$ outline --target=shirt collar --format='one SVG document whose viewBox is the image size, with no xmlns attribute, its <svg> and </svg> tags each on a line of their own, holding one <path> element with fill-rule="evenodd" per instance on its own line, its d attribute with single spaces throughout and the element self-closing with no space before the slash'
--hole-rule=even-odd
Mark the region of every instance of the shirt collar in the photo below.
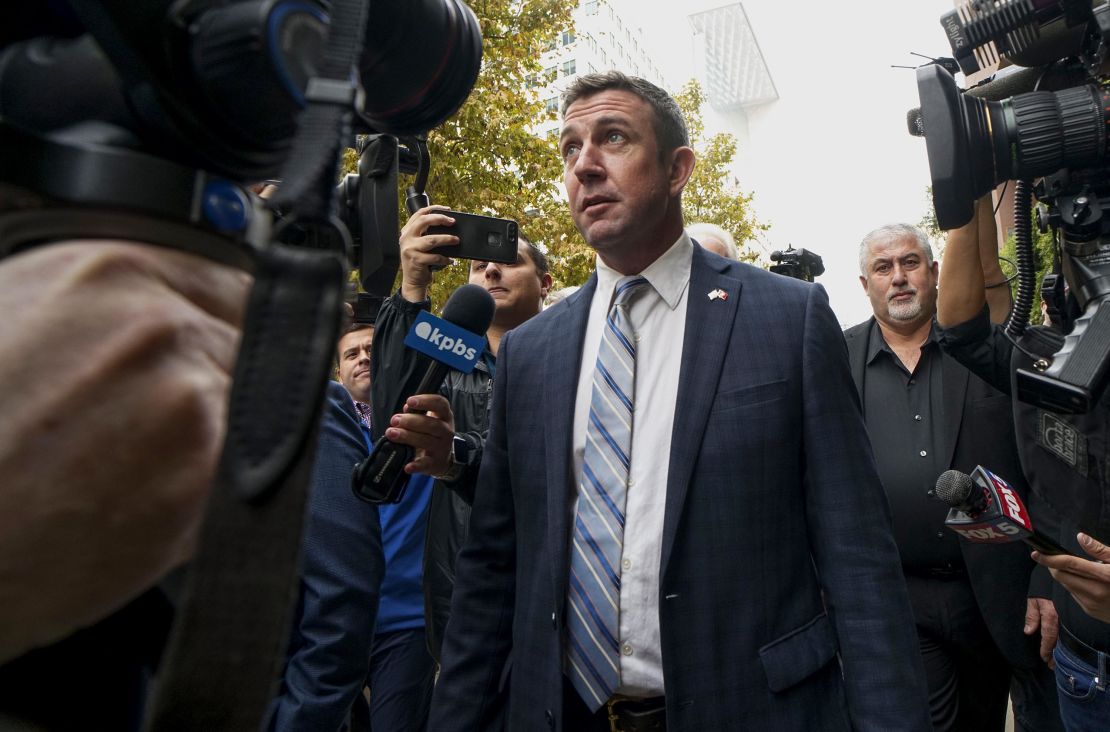
<svg viewBox="0 0 1110 732">
<path fill-rule="evenodd" d="M 673 245 L 639 274 L 647 280 L 672 311 L 676 308 L 689 282 L 692 263 L 693 244 L 684 230 Z M 617 281 L 625 276 L 608 266 L 597 255 L 596 266 L 598 278 L 597 291 L 611 295 Z"/>
<path fill-rule="evenodd" d="M 372 410 L 369 404 L 355 400 L 353 400 L 355 409 L 358 414 L 360 419 L 367 428 L 372 430 L 371 419 Z"/>
<path fill-rule="evenodd" d="M 868 340 L 868 349 L 866 363 L 870 365 L 875 360 L 879 353 L 884 352 L 895 358 L 895 355 L 883 336 L 880 326 L 876 318 L 872 318 L 871 327 Z M 921 346 L 922 350 L 930 346 L 930 344 L 938 344 L 937 326 L 934 318 L 929 333 Z"/>
</svg>

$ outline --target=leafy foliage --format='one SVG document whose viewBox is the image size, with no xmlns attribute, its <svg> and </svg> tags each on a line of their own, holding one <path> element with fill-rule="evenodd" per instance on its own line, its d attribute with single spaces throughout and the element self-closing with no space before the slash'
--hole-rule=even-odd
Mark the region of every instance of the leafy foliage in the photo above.
<svg viewBox="0 0 1110 732">
<path fill-rule="evenodd" d="M 584 283 L 594 268 L 594 253 L 582 240 L 572 221 L 561 184 L 563 170 L 555 138 L 535 136 L 533 128 L 552 116 L 527 82 L 529 77 L 541 75 L 540 55 L 550 47 L 552 38 L 572 26 L 571 12 L 577 0 L 473 0 L 468 3 L 478 17 L 483 35 L 483 66 L 477 82 L 466 103 L 453 117 L 427 135 L 432 164 L 427 189 L 432 201 L 459 210 L 518 220 L 524 236 L 547 250 L 556 289 Z M 728 167 L 737 152 L 734 137 L 721 134 L 705 140 L 700 109 L 706 98 L 697 83 L 692 80 L 677 98 L 689 122 L 699 162 L 685 195 L 687 219 L 715 223 L 732 232 L 741 248 L 769 227 L 756 222 L 750 208 L 751 197 L 729 182 Z M 462 261 L 438 273 L 432 288 L 432 303 L 438 308 L 453 290 L 468 279 L 468 262 Z M 345 168 L 352 172 L 358 163 L 353 151 L 348 151 Z M 402 175 L 400 200 L 409 181 Z M 408 219 L 402 206 L 400 221 Z"/>
<path fill-rule="evenodd" d="M 1043 315 L 1040 309 L 1039 287 L 1045 275 L 1051 271 L 1053 266 L 1056 248 L 1052 231 L 1046 232 L 1040 232 L 1035 220 L 1036 215 L 1034 211 L 1033 236 L 1033 250 L 1036 272 L 1035 284 L 1038 294 L 1034 299 L 1029 320 L 1030 324 L 1041 324 L 1043 320 Z M 1016 237 L 1011 234 L 998 254 L 1005 274 L 1009 277 L 1015 277 L 1010 281 L 1011 295 L 1016 300 L 1018 284 L 1016 276 Z"/>
<path fill-rule="evenodd" d="M 550 115 L 526 82 L 528 75 L 541 72 L 539 59 L 552 36 L 570 27 L 575 0 L 469 0 L 469 4 L 479 20 L 483 37 L 483 64 L 476 85 L 459 111 L 427 136 L 432 164 L 427 189 L 433 203 L 459 210 L 518 220 L 525 237 L 550 247 L 570 238 L 575 231 L 557 183 L 562 173 L 554 140 L 534 136 L 532 127 Z M 440 307 L 449 293 L 467 280 L 468 266 L 464 260 L 438 273 L 432 288 L 432 303 Z M 412 182 L 402 175 L 400 200 L 404 199 L 403 189 Z M 347 161 L 351 171 L 356 162 L 352 154 Z M 408 219 L 402 206 L 400 221 Z"/>
<path fill-rule="evenodd" d="M 757 221 L 751 206 L 753 195 L 744 193 L 736 180 L 730 180 L 729 170 L 737 151 L 737 142 L 733 135 L 721 132 L 706 139 L 701 111 L 706 101 L 706 96 L 698 82 L 692 78 L 675 97 L 686 119 L 691 145 L 697 154 L 697 163 L 683 193 L 683 209 L 685 221 L 713 223 L 732 233 L 741 252 L 742 259 L 753 262 L 759 255 L 749 246 L 769 229 L 769 225 Z"/>
</svg>

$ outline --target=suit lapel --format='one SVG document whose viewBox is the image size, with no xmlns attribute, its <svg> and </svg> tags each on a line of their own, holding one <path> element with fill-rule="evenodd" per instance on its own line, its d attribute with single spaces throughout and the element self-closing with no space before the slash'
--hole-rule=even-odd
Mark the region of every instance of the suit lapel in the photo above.
<svg viewBox="0 0 1110 732">
<path fill-rule="evenodd" d="M 962 420 L 969 376 L 969 372 L 954 360 L 943 354 L 939 354 L 942 372 L 943 396 L 941 414 L 942 436 L 941 455 L 944 459 L 944 464 L 951 466 L 957 438 Z"/>
<path fill-rule="evenodd" d="M 740 280 L 725 274 L 730 268 L 729 263 L 712 264 L 702 249 L 695 247 L 693 254 L 687 304 L 684 339 L 675 414 L 673 422 L 662 541 L 660 579 L 664 576 L 679 521 L 681 517 L 694 465 L 701 451 L 702 439 L 713 403 L 732 332 L 741 292 Z M 727 293 L 727 299 L 707 297 L 715 289 Z"/>
<path fill-rule="evenodd" d="M 849 356 L 850 371 L 858 393 L 861 408 L 864 404 L 864 384 L 867 355 L 869 351 L 869 342 L 874 316 L 860 326 L 854 327 L 845 333 L 846 342 Z"/>
<path fill-rule="evenodd" d="M 553 549 L 552 576 L 557 599 L 564 596 L 569 569 L 567 565 L 568 519 L 575 491 L 572 479 L 573 449 L 572 445 L 574 409 L 582 350 L 588 316 L 598 277 L 595 272 L 583 287 L 566 301 L 567 306 L 557 328 L 549 328 L 545 356 L 545 414 L 549 415 L 549 426 L 545 441 L 547 476 L 547 545 Z"/>
</svg>

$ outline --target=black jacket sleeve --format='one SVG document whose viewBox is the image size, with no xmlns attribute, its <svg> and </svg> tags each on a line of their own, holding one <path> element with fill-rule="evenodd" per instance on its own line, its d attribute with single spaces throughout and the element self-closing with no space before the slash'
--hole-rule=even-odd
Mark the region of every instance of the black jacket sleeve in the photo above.
<svg viewBox="0 0 1110 732">
<path fill-rule="evenodd" d="M 939 340 L 943 349 L 973 373 L 1004 394 L 1012 395 L 1010 375 L 1010 363 L 1013 345 L 1005 336 L 1001 327 L 990 322 L 988 309 L 985 305 L 981 312 L 969 321 L 947 328 L 939 328 Z"/>
<path fill-rule="evenodd" d="M 372 416 L 375 439 L 379 436 L 393 415 L 401 412 L 405 399 L 414 394 L 432 359 L 405 346 L 404 339 L 421 311 L 428 310 L 431 302 L 412 303 L 404 299 L 399 292 L 384 301 L 376 319 L 371 361 L 372 399 Z"/>
</svg>

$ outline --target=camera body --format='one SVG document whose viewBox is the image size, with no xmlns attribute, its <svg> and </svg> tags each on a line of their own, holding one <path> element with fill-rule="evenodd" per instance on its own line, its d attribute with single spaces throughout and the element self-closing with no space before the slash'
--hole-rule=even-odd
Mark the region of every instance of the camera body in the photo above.
<svg viewBox="0 0 1110 732">
<path fill-rule="evenodd" d="M 378 249 L 396 245 L 397 136 L 419 136 L 446 120 L 466 99 L 481 67 L 481 35 L 476 18 L 462 0 L 344 0 L 237 0 L 215 3 L 204 0 L 72 0 L 56 22 L 30 23 L 0 53 L 0 256 L 53 240 L 103 235 L 177 247 L 250 269 L 251 254 L 277 237 L 288 243 L 347 250 L 346 224 L 354 220 L 356 239 L 372 251 L 344 254 L 360 266 L 364 280 L 391 263 Z M 359 178 L 370 183 L 349 185 L 349 198 L 362 216 L 334 218 L 330 213 L 340 153 L 359 131 L 394 141 Z M 248 191 L 252 182 L 281 178 L 276 207 L 287 213 L 307 197 L 315 203 L 306 223 L 317 230 L 310 236 L 275 225 L 271 210 Z M 41 35 L 43 28 L 65 29 L 53 35 Z"/>
<path fill-rule="evenodd" d="M 823 260 L 820 256 L 804 248 L 796 249 L 791 246 L 784 250 L 771 251 L 770 258 L 774 263 L 768 268 L 774 273 L 814 283 L 815 278 L 824 272 Z"/>
<path fill-rule="evenodd" d="M 1042 229 L 1056 231 L 1061 272 L 1077 305 L 1078 317 L 1059 323 L 1067 336 L 1061 349 L 1017 373 L 1017 390 L 1022 400 L 1059 413 L 1086 413 L 1102 396 L 1110 371 L 1110 308 L 1102 308 L 1110 296 L 1110 89 L 1105 80 L 1106 47 L 1110 40 L 1110 4 L 1085 0 L 1043 0 L 1026 4 L 969 2 L 942 19 L 962 69 L 973 72 L 990 59 L 1039 64 L 1036 68 L 1009 70 L 990 81 L 962 93 L 949 73 L 939 65 L 922 66 L 917 73 L 921 105 L 919 123 L 927 143 L 937 221 L 943 230 L 962 226 L 971 219 L 975 200 L 1005 181 L 1019 181 L 1015 197 L 1015 227 L 1018 249 L 1019 290 L 1007 332 L 1015 340 L 1023 334 L 1037 289 L 1032 262 L 1032 198 L 1042 205 L 1037 219 Z"/>
</svg>

